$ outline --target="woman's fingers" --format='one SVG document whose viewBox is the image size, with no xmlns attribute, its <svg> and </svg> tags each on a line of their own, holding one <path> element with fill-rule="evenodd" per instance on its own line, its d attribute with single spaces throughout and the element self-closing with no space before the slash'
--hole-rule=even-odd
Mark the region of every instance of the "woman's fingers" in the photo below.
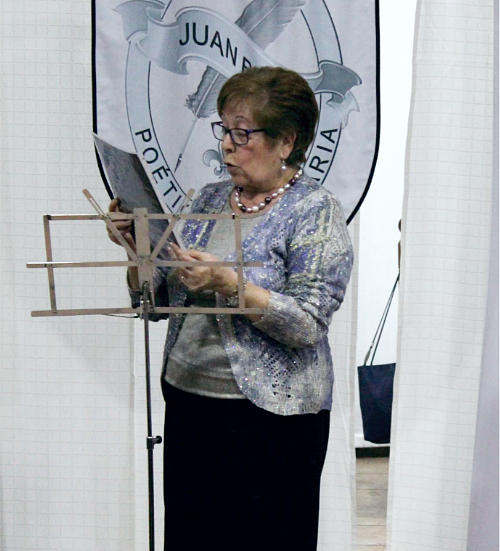
<svg viewBox="0 0 500 551">
<path fill-rule="evenodd" d="M 219 261 L 220 259 L 216 256 L 208 253 L 195 250 L 191 249 L 185 250 L 180 249 L 177 245 L 173 244 L 172 243 L 172 247 L 177 255 L 179 260 L 191 261 L 195 260 L 208 262 L 213 261 Z"/>
<path fill-rule="evenodd" d="M 113 223 L 116 229 L 120 232 L 122 236 L 124 236 L 131 233 L 132 228 L 132 224 L 128 221 L 113 221 Z M 117 239 L 114 233 L 111 229 L 110 227 L 107 227 L 108 236 L 113 240 Z"/>
<path fill-rule="evenodd" d="M 193 259 L 203 261 L 203 260 L 208 261 L 213 260 L 213 255 L 194 250 L 190 250 L 189 253 L 190 255 Z"/>
<path fill-rule="evenodd" d="M 176 269 L 179 280 L 187 287 L 193 290 L 203 288 L 205 283 L 208 281 L 209 277 L 207 277 L 209 268 L 203 266 L 197 267 L 181 266 Z M 172 259 L 178 261 L 191 262 L 197 260 L 197 255 L 194 250 L 185 251 L 181 249 L 173 242 L 170 246 L 169 251 Z"/>
<path fill-rule="evenodd" d="M 191 254 L 195 251 L 189 250 L 190 251 L 185 251 L 179 248 L 176 244 L 172 243 L 170 247 L 170 254 L 172 259 L 177 261 L 192 262 L 197 260 L 193 254 Z M 189 272 L 196 268 L 185 265 L 184 267 L 180 268 L 185 272 Z"/>
<path fill-rule="evenodd" d="M 130 231 L 132 227 L 132 221 L 130 220 L 114 220 L 112 221 L 115 227 L 120 231 Z"/>
<path fill-rule="evenodd" d="M 110 202 L 109 207 L 109 212 L 115 212 L 119 211 L 119 207 L 120 203 L 121 202 L 119 198 L 115 198 Z"/>
<path fill-rule="evenodd" d="M 176 244 L 172 242 L 169 246 L 175 257 L 179 260 L 191 260 L 191 258 L 187 253 L 188 251 L 184 251 Z"/>
<path fill-rule="evenodd" d="M 133 247 L 134 245 L 134 241 L 131 233 L 133 225 L 133 221 L 130 219 L 125 219 L 123 220 L 117 219 L 112 221 L 115 227 L 126 240 L 129 245 Z M 120 208 L 121 204 L 120 198 L 115 198 L 110 202 L 109 207 L 109 213 L 114 213 L 112 214 L 123 212 Z M 112 230 L 108 226 L 107 233 L 109 238 L 114 244 L 122 245 L 118 239 Z"/>
<path fill-rule="evenodd" d="M 173 243 L 171 247 L 172 259 L 175 260 L 189 262 L 203 262 L 203 265 L 186 266 L 178 267 L 176 271 L 179 279 L 184 285 L 193 291 L 197 291 L 205 289 L 210 289 L 216 291 L 220 289 L 233 274 L 231 269 L 211 266 L 209 262 L 215 262 L 220 260 L 217 256 L 204 252 L 192 250 L 182 250 Z"/>
</svg>

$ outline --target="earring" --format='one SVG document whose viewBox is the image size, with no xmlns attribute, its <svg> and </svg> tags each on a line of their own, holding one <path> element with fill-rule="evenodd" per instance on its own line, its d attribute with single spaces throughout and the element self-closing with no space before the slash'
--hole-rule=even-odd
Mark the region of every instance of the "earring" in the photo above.
<svg viewBox="0 0 500 551">
<path fill-rule="evenodd" d="M 282 172 L 285 172 L 287 170 L 287 166 L 285 161 L 283 158 L 281 161 L 281 168 Z"/>
</svg>

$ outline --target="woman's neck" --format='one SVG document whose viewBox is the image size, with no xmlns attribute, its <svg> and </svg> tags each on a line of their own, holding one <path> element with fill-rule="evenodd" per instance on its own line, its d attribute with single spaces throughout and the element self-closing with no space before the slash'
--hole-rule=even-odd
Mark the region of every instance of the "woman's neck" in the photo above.
<svg viewBox="0 0 500 551">
<path fill-rule="evenodd" d="M 296 168 L 291 167 L 286 169 L 281 177 L 275 182 L 270 184 L 263 189 L 263 185 L 256 186 L 248 185 L 242 188 L 241 195 L 242 199 L 252 202 L 263 200 L 291 180 L 297 172 Z"/>
<path fill-rule="evenodd" d="M 293 186 L 302 173 L 301 169 L 296 170 L 288 169 L 277 183 L 268 190 L 263 191 L 263 189 L 255 190 L 249 185 L 250 191 L 245 188 L 236 186 L 233 191 L 231 198 L 231 204 L 232 208 L 236 207 L 245 214 L 254 214 L 257 212 L 263 212 L 269 210 L 291 186 Z"/>
</svg>

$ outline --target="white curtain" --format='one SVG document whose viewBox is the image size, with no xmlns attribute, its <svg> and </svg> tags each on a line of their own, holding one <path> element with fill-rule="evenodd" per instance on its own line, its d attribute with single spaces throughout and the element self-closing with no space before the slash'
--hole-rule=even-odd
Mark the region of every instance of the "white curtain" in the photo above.
<svg viewBox="0 0 500 551">
<path fill-rule="evenodd" d="M 131 320 L 105 317 L 31 318 L 31 310 L 49 310 L 47 275 L 44 270 L 26 269 L 26 263 L 45 260 L 42 214 L 94 213 L 80 190 L 87 187 L 105 209 L 108 202 L 97 168 L 92 142 L 91 35 L 90 1 L 22 2 L 6 0 L 1 3 L 1 154 L 0 279 L 2 287 L 0 377 L 0 549 L 7 551 L 55 550 L 132 551 L 143 547 L 147 539 L 136 542 L 136 509 L 147 512 L 147 502 L 136 490 L 134 449 L 139 447 L 145 464 L 145 413 L 133 403 L 138 397 L 132 344 L 133 326 Z M 56 272 L 57 303 L 59 308 L 128 306 L 123 269 L 67 270 Z M 52 232 L 55 260 L 123 260 L 123 254 L 107 240 L 102 222 L 52 222 Z M 144 422 L 136 435 L 135 415 Z"/>
<path fill-rule="evenodd" d="M 467 551 L 493 551 L 499 549 L 499 376 L 499 347 L 498 343 L 499 329 L 499 209 L 499 63 L 499 9 L 497 1 L 495 7 L 495 33 L 494 50 L 495 54 L 494 73 L 494 116 L 492 213 L 490 253 L 490 263 L 488 287 L 488 299 L 482 363 L 472 479 Z"/>
<path fill-rule="evenodd" d="M 391 452 L 388 525 L 388 549 L 395 551 L 466 551 L 478 404 L 485 327 L 489 268 L 492 183 L 493 105 L 493 0 L 420 0 L 417 9 L 412 106 L 410 114 L 403 224 L 403 248 L 399 311 L 399 338 Z"/>
<path fill-rule="evenodd" d="M 356 486 L 355 476 L 354 413 L 354 388 L 356 360 L 358 294 L 358 263 L 355 262 L 347 294 L 341 309 L 335 314 L 330 328 L 329 337 L 333 357 L 335 377 L 333 402 L 328 452 L 322 477 L 320 520 L 318 540 L 318 551 L 357 551 L 356 530 L 357 524 L 355 494 Z M 350 233 L 356 257 L 359 250 L 359 219 L 357 218 L 349 226 Z"/>
<path fill-rule="evenodd" d="M 2 286 L 0 380 L 0 549 L 7 551 L 63 550 L 122 551 L 148 548 L 148 505 L 144 357 L 142 323 L 128 319 L 104 317 L 31 317 L 31 311 L 50 309 L 46 270 L 26 269 L 26 263 L 45 261 L 42 215 L 94 212 L 80 191 L 87 187 L 104 209 L 109 202 L 97 168 L 92 140 L 91 7 L 87 0 L 50 0 L 46 2 L 2 0 L 0 30 L 2 43 L 0 92 L 1 128 L 0 280 Z M 354 283 L 332 329 L 332 341 L 338 373 L 338 400 L 332 420 L 332 438 L 324 483 L 320 549 L 354 550 L 354 451 L 352 447 L 352 379 L 354 358 L 356 295 Z M 123 269 L 62 269 L 56 271 L 57 306 L 63 308 L 128 306 Z M 103 222 L 55 222 L 51 223 L 55 260 L 124 260 L 123 252 L 106 238 Z M 163 403 L 158 383 L 166 321 L 151 327 L 153 411 L 153 434 L 163 433 Z M 156 549 L 162 549 L 162 446 L 155 447 Z"/>
</svg>

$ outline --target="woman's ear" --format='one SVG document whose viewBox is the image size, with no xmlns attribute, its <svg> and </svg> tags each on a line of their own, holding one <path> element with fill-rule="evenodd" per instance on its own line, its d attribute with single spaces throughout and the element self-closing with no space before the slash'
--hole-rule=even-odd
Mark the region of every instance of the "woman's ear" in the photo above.
<svg viewBox="0 0 500 551">
<path fill-rule="evenodd" d="M 281 140 L 281 154 L 280 158 L 287 159 L 293 150 L 296 138 L 296 133 L 295 132 L 291 133 L 284 134 Z"/>
</svg>

